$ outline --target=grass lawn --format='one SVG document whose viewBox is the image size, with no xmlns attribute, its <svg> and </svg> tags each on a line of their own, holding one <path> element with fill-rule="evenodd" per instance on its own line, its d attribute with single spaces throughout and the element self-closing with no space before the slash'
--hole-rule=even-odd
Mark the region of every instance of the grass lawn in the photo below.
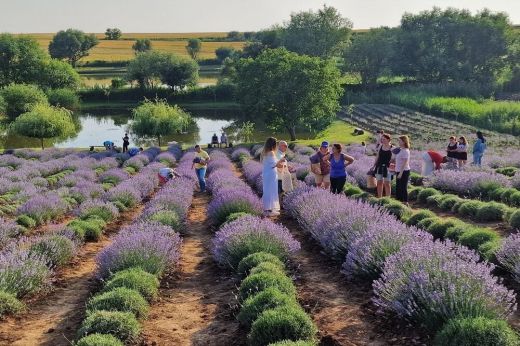
<svg viewBox="0 0 520 346">
<path fill-rule="evenodd" d="M 317 134 L 314 139 L 304 139 L 306 140 L 297 139 L 296 143 L 304 145 L 316 146 L 320 145 L 322 141 L 328 141 L 330 144 L 335 143 L 347 144 L 356 143 L 360 143 L 363 141 L 367 142 L 372 135 L 366 132 L 362 135 L 353 135 L 355 127 L 342 120 L 336 120 L 325 129 Z"/>
</svg>

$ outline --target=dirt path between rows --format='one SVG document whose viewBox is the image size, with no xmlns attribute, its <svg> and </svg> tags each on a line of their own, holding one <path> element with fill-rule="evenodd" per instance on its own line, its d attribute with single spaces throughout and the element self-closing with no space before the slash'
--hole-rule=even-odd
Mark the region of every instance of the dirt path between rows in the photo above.
<svg viewBox="0 0 520 346">
<path fill-rule="evenodd" d="M 217 266 L 210 253 L 211 241 L 214 235 L 207 220 L 207 207 L 209 199 L 208 195 L 198 194 L 194 197 L 191 209 L 189 211 L 187 230 L 183 233 L 183 242 L 180 267 L 175 277 L 169 277 L 163 280 L 160 301 L 153 304 L 148 318 L 144 323 L 142 344 L 163 346 L 194 345 L 206 346 L 217 345 L 227 346 L 238 345 L 245 345 L 245 331 L 239 330 L 239 326 L 234 316 L 235 297 L 233 293 L 236 288 L 235 283 L 229 272 L 223 270 Z"/>
<path fill-rule="evenodd" d="M 0 322 L 0 345 L 18 345 L 22 346 L 43 345 L 52 346 L 71 345 L 71 341 L 75 338 L 77 330 L 84 317 L 85 303 L 90 295 L 99 286 L 94 277 L 95 267 L 95 256 L 112 241 L 109 237 L 104 236 L 99 242 L 84 244 L 72 264 L 58 271 L 57 278 L 53 292 L 39 299 L 28 303 L 30 309 L 26 314 L 13 318 L 9 318 Z M 105 231 L 106 235 L 117 232 L 123 227 L 134 221 L 142 212 L 143 204 L 130 212 L 122 213 L 120 217 L 116 222 L 109 224 Z"/>
</svg>

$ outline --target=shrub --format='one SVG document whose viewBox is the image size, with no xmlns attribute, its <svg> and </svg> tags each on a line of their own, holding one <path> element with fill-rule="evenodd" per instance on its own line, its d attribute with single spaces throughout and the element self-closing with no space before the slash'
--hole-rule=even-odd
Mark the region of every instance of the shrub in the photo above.
<svg viewBox="0 0 520 346">
<path fill-rule="evenodd" d="M 496 252 L 496 257 L 500 264 L 508 270 L 513 276 L 516 281 L 520 283 L 520 233 L 517 232 L 508 236 L 502 243 L 500 249 Z"/>
<path fill-rule="evenodd" d="M 182 221 L 179 217 L 178 213 L 174 211 L 166 210 L 160 210 L 148 216 L 148 221 L 155 222 L 168 226 L 175 230 L 180 231 L 182 228 Z"/>
<path fill-rule="evenodd" d="M 428 226 L 427 230 L 433 237 L 437 239 L 438 238 L 443 239 L 445 236 L 448 229 L 457 225 L 458 224 L 458 220 L 454 219 L 450 219 L 446 220 L 439 218 Z"/>
<path fill-rule="evenodd" d="M 518 191 L 510 195 L 509 200 L 509 205 L 513 206 L 514 207 L 520 207 L 520 191 Z"/>
<path fill-rule="evenodd" d="M 112 203 L 106 202 L 99 200 L 88 200 L 80 205 L 78 209 L 78 215 L 81 219 L 85 220 L 94 217 L 101 219 L 107 222 L 111 221 L 118 217 L 118 211 L 116 207 Z"/>
<path fill-rule="evenodd" d="M 248 215 L 251 215 L 245 212 L 235 212 L 237 213 L 233 213 L 227 216 L 225 223 L 229 223 L 234 221 L 240 218 Z"/>
<path fill-rule="evenodd" d="M 284 340 L 313 340 L 317 332 L 317 328 L 309 317 L 300 307 L 292 306 L 283 306 L 278 308 L 264 311 L 253 324 L 249 336 L 249 341 L 252 346 L 261 346 Z"/>
<path fill-rule="evenodd" d="M 501 238 L 494 230 L 483 228 L 476 228 L 468 231 L 461 235 L 458 240 L 460 244 L 464 245 L 472 249 L 476 250 L 483 244 L 489 241 L 495 241 Z"/>
<path fill-rule="evenodd" d="M 71 110 L 75 110 L 79 108 L 80 104 L 80 100 L 78 96 L 74 90 L 68 89 L 52 89 L 47 91 L 48 102 L 53 106 L 57 106 L 65 108 Z"/>
<path fill-rule="evenodd" d="M 497 259 L 496 257 L 498 252 L 501 247 L 503 242 L 501 238 L 497 239 L 494 239 L 486 242 L 480 245 L 478 249 L 479 254 L 486 260 L 493 263 L 497 263 Z"/>
<path fill-rule="evenodd" d="M 426 204 L 431 207 L 438 207 L 444 195 L 440 194 L 435 194 L 437 195 L 433 195 L 426 198 Z"/>
<path fill-rule="evenodd" d="M 441 192 L 433 188 L 425 188 L 420 191 L 417 196 L 417 201 L 424 204 L 427 203 L 427 199 L 428 197 L 441 194 Z"/>
<path fill-rule="evenodd" d="M 511 177 L 515 175 L 518 171 L 519 169 L 515 167 L 504 167 L 500 168 L 497 168 L 496 171 L 497 173 L 505 175 Z"/>
<path fill-rule="evenodd" d="M 57 266 L 61 266 L 67 263 L 72 259 L 76 252 L 76 244 L 69 238 L 61 235 L 57 235 L 44 236 L 34 242 L 30 247 L 30 252 L 41 256 L 46 259 L 48 266 L 52 267 Z"/>
<path fill-rule="evenodd" d="M 431 225 L 437 221 L 439 220 L 439 218 L 435 216 L 436 217 L 425 218 L 418 222 L 416 226 L 421 229 L 427 230 L 429 227 Z"/>
<path fill-rule="evenodd" d="M 254 275 L 254 274 L 266 272 L 269 273 L 281 274 L 285 274 L 284 268 L 280 268 L 280 266 L 276 264 L 268 262 L 263 262 L 251 269 L 250 274 L 250 275 Z"/>
<path fill-rule="evenodd" d="M 501 221 L 505 212 L 508 208 L 505 204 L 494 202 L 485 203 L 477 209 L 475 216 L 478 221 L 486 222 L 489 221 Z"/>
<path fill-rule="evenodd" d="M 282 292 L 289 295 L 294 297 L 296 294 L 296 290 L 292 281 L 292 280 L 283 274 L 275 273 L 260 273 L 258 274 L 250 275 L 243 280 L 240 286 L 239 291 L 239 297 L 241 301 L 245 300 L 249 297 L 269 287 L 274 287 L 278 289 Z"/>
<path fill-rule="evenodd" d="M 87 313 L 91 313 L 94 311 L 98 311 L 102 310 L 107 311 L 114 311 L 129 312 L 133 314 L 138 318 L 143 318 L 147 315 L 149 306 L 147 302 L 139 292 L 125 287 L 117 287 L 112 290 L 99 294 L 90 299 L 87 304 Z"/>
<path fill-rule="evenodd" d="M 73 345 L 77 346 L 125 346 L 120 340 L 113 336 L 108 334 L 101 334 L 95 333 L 97 334 L 92 334 L 81 338 L 78 342 Z"/>
<path fill-rule="evenodd" d="M 475 318 L 467 318 L 453 319 L 447 322 L 445 326 L 436 335 L 434 341 L 434 346 L 472 346 L 476 345 L 483 346 L 516 346 L 520 345 L 520 341 L 517 334 L 509 326 L 505 320 L 490 319 L 483 317 L 477 317 Z"/>
<path fill-rule="evenodd" d="M 520 210 L 516 210 L 518 211 L 513 212 L 510 217 L 509 219 L 509 223 L 512 228 L 520 230 Z"/>
<path fill-rule="evenodd" d="M 458 213 L 462 216 L 473 217 L 475 217 L 478 209 L 479 209 L 486 204 L 485 203 L 480 201 L 474 200 L 469 200 L 464 202 L 460 205 L 458 209 Z"/>
<path fill-rule="evenodd" d="M 251 254 L 258 252 L 265 252 L 273 254 L 284 261 L 291 254 L 300 249 L 300 244 L 295 240 L 287 229 L 283 225 L 276 224 L 269 220 L 263 219 L 253 216 L 245 216 L 235 221 L 223 225 L 214 238 L 213 241 L 212 251 L 215 258 L 221 265 L 227 265 L 235 269 L 242 259 Z"/>
<path fill-rule="evenodd" d="M 271 263 L 277 266 L 282 270 L 286 269 L 283 263 L 277 256 L 270 253 L 262 252 L 256 252 L 245 257 L 240 261 L 237 268 L 237 272 L 241 275 L 245 276 L 249 275 L 250 270 L 262 263 L 266 262 Z"/>
<path fill-rule="evenodd" d="M 208 213 L 213 222 L 218 226 L 225 222 L 228 216 L 234 213 L 242 212 L 253 215 L 261 215 L 262 211 L 262 207 L 260 201 L 256 195 L 251 191 L 246 190 L 242 188 L 227 188 L 222 190 L 213 198 L 208 207 Z"/>
<path fill-rule="evenodd" d="M 159 280 L 153 275 L 139 268 L 129 268 L 115 273 L 105 285 L 102 291 L 106 292 L 114 290 L 115 288 L 122 287 L 134 290 L 138 292 L 146 299 L 150 302 L 156 298 L 158 294 Z"/>
<path fill-rule="evenodd" d="M 464 234 L 472 229 L 471 225 L 460 222 L 455 225 L 456 226 L 449 227 L 446 231 L 445 237 L 451 240 L 456 241 Z"/>
<path fill-rule="evenodd" d="M 81 220 L 77 219 L 72 221 L 68 224 L 68 227 L 75 232 L 77 236 L 88 241 L 97 241 L 100 239 L 103 232 L 103 229 L 106 224 L 102 219 L 92 218 L 87 220 Z"/>
<path fill-rule="evenodd" d="M 454 205 L 458 202 L 462 200 L 459 196 L 451 195 L 447 194 L 449 195 L 444 195 L 444 196 L 440 201 L 438 206 L 441 210 L 446 211 L 451 211 Z"/>
<path fill-rule="evenodd" d="M 503 191 L 500 197 L 500 200 L 504 203 L 509 204 L 510 202 L 510 198 L 513 194 L 517 192 L 518 190 L 514 188 L 508 188 Z"/>
<path fill-rule="evenodd" d="M 484 181 L 486 180 L 478 182 L 472 189 L 473 194 L 479 196 L 479 195 L 486 199 L 490 197 L 494 190 L 498 189 L 503 187 L 502 183 L 498 181 Z"/>
<path fill-rule="evenodd" d="M 317 344 L 313 341 L 307 341 L 303 340 L 293 341 L 289 340 L 285 340 L 283 341 L 277 342 L 269 344 L 268 346 L 314 346 Z"/>
<path fill-rule="evenodd" d="M 490 200 L 501 201 L 502 199 L 501 197 L 503 193 L 508 189 L 506 188 L 501 187 L 501 188 L 496 189 L 490 192 L 489 198 Z"/>
<path fill-rule="evenodd" d="M 34 85 L 16 84 L 12 84 L 0 90 L 0 96 L 2 96 L 6 104 L 6 113 L 12 120 L 21 114 L 30 111 L 37 104 L 48 104 L 47 97 L 41 89 Z"/>
<path fill-rule="evenodd" d="M 237 318 L 240 323 L 250 329 L 251 324 L 256 320 L 258 316 L 266 310 L 288 305 L 297 305 L 295 297 L 286 294 L 274 287 L 270 287 L 246 299 L 241 308 Z"/>
<path fill-rule="evenodd" d="M 16 314 L 21 312 L 25 310 L 25 305 L 21 302 L 12 294 L 4 291 L 0 291 L 0 318 L 8 314 Z"/>
<path fill-rule="evenodd" d="M 410 175 L 410 183 L 415 186 L 418 186 L 423 185 L 423 178 L 420 174 L 413 172 L 411 172 Z"/>
<path fill-rule="evenodd" d="M 16 219 L 16 222 L 20 225 L 27 228 L 32 228 L 36 227 L 36 221 L 28 215 L 22 214 L 23 215 L 19 215 Z"/>
<path fill-rule="evenodd" d="M 407 244 L 397 253 L 387 259 L 382 277 L 373 283 L 375 297 L 374 301 L 379 308 L 397 313 L 399 317 L 406 318 L 414 322 L 421 324 L 432 330 L 437 330 L 447 321 L 456 317 L 474 317 L 483 316 L 491 318 L 504 318 L 510 315 L 515 303 L 514 293 L 499 283 L 497 278 L 491 275 L 491 270 L 495 267 L 485 262 L 480 262 L 479 256 L 472 250 L 449 241 L 443 242 L 415 242 Z"/>
<path fill-rule="evenodd" d="M 432 212 L 428 210 L 422 210 L 414 214 L 407 220 L 406 224 L 410 226 L 414 226 L 418 224 L 423 219 L 435 217 L 435 214 Z"/>
<path fill-rule="evenodd" d="M 111 311 L 97 311 L 87 315 L 78 332 L 79 337 L 97 333 L 114 335 L 113 336 L 124 342 L 129 342 L 136 339 L 140 332 L 140 327 L 139 323 L 133 314 L 129 312 Z"/>
<path fill-rule="evenodd" d="M 397 201 L 393 201 L 385 205 L 385 209 L 391 214 L 395 216 L 400 220 L 407 217 L 411 215 L 412 213 L 411 209 L 402 203 Z"/>
<path fill-rule="evenodd" d="M 351 196 L 363 193 L 363 190 L 360 188 L 356 186 L 349 186 L 344 189 L 345 196 Z"/>
<path fill-rule="evenodd" d="M 425 188 L 419 187 L 414 187 L 409 190 L 408 197 L 410 201 L 416 201 L 418 198 L 418 194 Z"/>
</svg>

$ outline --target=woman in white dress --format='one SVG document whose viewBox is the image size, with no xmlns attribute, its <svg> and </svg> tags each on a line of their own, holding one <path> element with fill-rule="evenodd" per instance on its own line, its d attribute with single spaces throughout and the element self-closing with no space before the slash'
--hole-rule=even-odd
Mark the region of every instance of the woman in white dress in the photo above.
<svg viewBox="0 0 520 346">
<path fill-rule="evenodd" d="M 263 193 L 262 198 L 264 213 L 267 216 L 274 216 L 279 215 L 280 204 L 279 203 L 277 172 L 277 166 L 283 165 L 285 162 L 285 158 L 278 160 L 276 159 L 277 141 L 275 138 L 271 137 L 266 140 L 262 154 L 262 158 L 263 168 L 262 172 L 263 186 Z"/>
</svg>

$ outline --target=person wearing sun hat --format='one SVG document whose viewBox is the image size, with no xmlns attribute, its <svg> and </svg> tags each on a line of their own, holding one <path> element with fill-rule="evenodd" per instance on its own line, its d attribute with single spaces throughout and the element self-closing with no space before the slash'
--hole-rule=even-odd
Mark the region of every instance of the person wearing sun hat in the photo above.
<svg viewBox="0 0 520 346">
<path fill-rule="evenodd" d="M 316 186 L 323 188 L 328 190 L 330 186 L 330 164 L 329 160 L 330 156 L 329 148 L 329 144 L 327 141 L 323 141 L 320 147 L 316 153 L 310 157 L 311 167 L 311 172 L 314 174 Z"/>
</svg>

